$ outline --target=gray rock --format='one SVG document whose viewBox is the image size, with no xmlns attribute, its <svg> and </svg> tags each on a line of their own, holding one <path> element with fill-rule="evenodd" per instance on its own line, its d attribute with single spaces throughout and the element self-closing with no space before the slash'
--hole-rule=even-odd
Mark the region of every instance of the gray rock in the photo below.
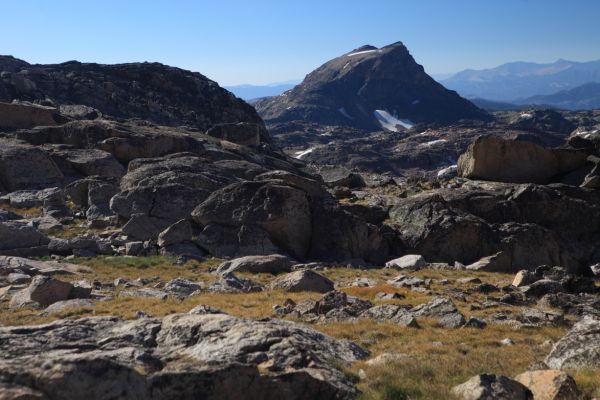
<svg viewBox="0 0 600 400">
<path fill-rule="evenodd" d="M 264 286 L 252 280 L 238 277 L 230 272 L 228 273 L 221 274 L 219 279 L 210 286 L 208 290 L 212 292 L 236 293 L 237 292 L 246 293 L 264 291 Z"/>
<path fill-rule="evenodd" d="M 600 368 L 600 320 L 596 317 L 586 317 L 575 324 L 571 330 L 562 338 L 556 342 L 550 354 L 546 357 L 545 362 L 550 368 L 559 369 L 596 369 Z"/>
<path fill-rule="evenodd" d="M 198 283 L 188 280 L 181 278 L 176 278 L 166 283 L 162 289 L 167 292 L 178 297 L 187 297 L 198 291 L 202 290 L 202 285 Z"/>
<path fill-rule="evenodd" d="M 39 148 L 14 140 L 0 138 L 0 182 L 9 192 L 27 189 L 39 189 L 58 186 L 63 182 L 64 178 L 63 174 L 48 154 Z"/>
<path fill-rule="evenodd" d="M 175 244 L 178 244 L 185 241 L 191 241 L 192 237 L 192 229 L 189 221 L 185 220 L 181 220 L 170 226 L 159 234 L 157 243 L 160 247 L 164 247 Z"/>
<path fill-rule="evenodd" d="M 450 299 L 442 297 L 437 297 L 429 302 L 412 308 L 410 311 L 413 315 L 418 316 L 433 318 L 437 320 L 440 326 L 448 328 L 454 328 L 462 326 L 466 321 L 463 315 L 458 310 L 454 304 Z"/>
<path fill-rule="evenodd" d="M 258 146 L 264 141 L 270 141 L 268 133 L 263 124 L 249 123 L 239 123 L 235 124 L 231 123 L 232 124 L 220 124 L 213 127 L 206 131 L 206 134 L 213 137 L 239 144 L 247 146 Z"/>
<path fill-rule="evenodd" d="M 17 308 L 31 304 L 46 307 L 56 302 L 69 299 L 74 287 L 72 284 L 48 277 L 40 275 L 33 278 L 31 283 L 28 288 L 22 290 L 14 295 L 10 303 L 10 308 Z"/>
<path fill-rule="evenodd" d="M 98 400 L 110 397 L 156 400 L 172 398 L 195 398 L 200 393 L 208 398 L 238 398 L 240 385 L 244 388 L 244 399 L 291 400 L 306 398 L 329 398 L 350 399 L 358 394 L 349 378 L 332 366 L 332 362 L 347 364 L 367 357 L 368 352 L 349 342 L 334 339 L 298 324 L 279 320 L 255 320 L 238 318 L 212 311 L 208 312 L 169 315 L 163 319 L 147 318 L 125 321 L 115 317 L 99 317 L 76 320 L 61 320 L 46 325 L 12 328 L 0 327 L 0 381 L 19 386 L 23 389 L 41 390 L 47 399 L 76 400 L 83 398 Z M 111 377 L 110 382 L 106 380 L 107 372 Z"/>
<path fill-rule="evenodd" d="M 511 141 L 492 136 L 484 136 L 477 139 L 458 160 L 458 175 L 462 177 L 495 181 L 523 183 L 527 182 L 540 183 L 545 183 L 557 175 L 575 170 L 585 164 L 587 156 L 585 151 L 558 149 L 548 149 L 528 141 Z"/>
<path fill-rule="evenodd" d="M 19 221 L 8 221 L 6 222 L 0 222 L 0 254 L 9 255 L 36 255 L 36 249 L 40 249 L 41 253 L 47 252 L 47 245 L 51 240 L 32 226 Z"/>
<path fill-rule="evenodd" d="M 31 280 L 31 276 L 26 274 L 20 273 L 9 273 L 7 277 L 7 282 L 11 284 L 23 284 L 28 282 Z"/>
<path fill-rule="evenodd" d="M 401 306 L 389 304 L 385 304 L 372 307 L 360 313 L 360 318 L 367 318 L 384 322 L 390 322 L 405 327 L 418 327 L 417 321 L 411 313 Z"/>
<path fill-rule="evenodd" d="M 313 292 L 326 293 L 334 289 L 334 283 L 329 279 L 310 270 L 298 270 L 277 278 L 270 285 L 271 289 L 282 289 L 289 292 L 301 292 L 306 291 Z"/>
<path fill-rule="evenodd" d="M 56 302 L 48 306 L 44 311 L 48 315 L 53 315 L 58 314 L 70 309 L 85 308 L 89 308 L 94 306 L 94 302 L 89 299 L 73 299 L 69 300 L 65 300 Z"/>
<path fill-rule="evenodd" d="M 466 382 L 452 388 L 452 393 L 457 399 L 464 400 L 533 400 L 533 396 L 531 392 L 527 387 L 516 381 L 501 375 L 492 375 L 485 374 L 474 376 Z"/>
<path fill-rule="evenodd" d="M 16 102 L 10 103 L 0 102 L 0 129 L 20 129 L 29 128 L 37 126 L 52 126 L 66 122 L 65 118 L 61 117 L 58 110 L 53 107 L 48 107 L 25 102 Z"/>
<path fill-rule="evenodd" d="M 388 268 L 406 269 L 413 270 L 418 270 L 426 267 L 428 264 L 424 257 L 420 255 L 405 255 L 405 256 L 386 262 L 385 267 Z"/>
<path fill-rule="evenodd" d="M 131 288 L 127 289 L 119 291 L 119 297 L 132 297 L 153 298 L 163 300 L 167 299 L 168 295 L 165 291 L 157 289 L 151 288 Z"/>
<path fill-rule="evenodd" d="M 238 258 L 222 263 L 217 269 L 217 274 L 223 274 L 233 272 L 266 273 L 276 274 L 284 272 L 290 272 L 294 261 L 285 255 L 275 254 L 269 254 L 271 255 L 257 256 L 249 256 Z"/>
</svg>

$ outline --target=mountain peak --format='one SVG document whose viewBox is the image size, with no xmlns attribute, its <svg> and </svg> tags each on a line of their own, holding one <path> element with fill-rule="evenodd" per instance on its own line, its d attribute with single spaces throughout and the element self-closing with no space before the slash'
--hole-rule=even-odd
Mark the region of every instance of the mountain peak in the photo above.
<svg viewBox="0 0 600 400">
<path fill-rule="evenodd" d="M 406 128 L 414 123 L 453 122 L 462 119 L 487 119 L 487 114 L 453 92 L 447 90 L 426 74 L 422 66 L 416 63 L 402 42 L 397 42 L 380 48 L 368 45 L 362 46 L 350 52 L 332 59 L 307 75 L 303 82 L 283 95 L 258 101 L 255 106 L 264 119 L 269 122 L 282 122 L 301 120 L 331 125 L 344 125 L 369 130 L 399 130 L 398 126 Z"/>
</svg>

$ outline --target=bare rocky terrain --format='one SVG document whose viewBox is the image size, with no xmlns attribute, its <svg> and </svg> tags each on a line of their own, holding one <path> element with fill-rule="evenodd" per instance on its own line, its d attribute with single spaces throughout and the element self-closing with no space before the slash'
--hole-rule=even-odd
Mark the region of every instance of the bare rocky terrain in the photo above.
<svg viewBox="0 0 600 400">
<path fill-rule="evenodd" d="M 254 109 L 201 75 L 157 64 L 96 65 L 73 62 L 55 65 L 33 65 L 4 56 L 0 66 L 0 154 L 0 399 L 448 399 L 591 399 L 600 397 L 600 177 L 600 115 L 596 112 L 519 111 L 488 114 L 440 86 L 435 93 L 451 97 L 479 118 L 468 120 L 449 109 L 448 119 L 428 121 L 412 115 L 417 125 L 404 129 L 380 129 L 372 118 L 358 126 L 327 120 L 273 118 L 265 124 Z M 405 46 L 393 45 L 380 53 L 396 62 L 408 59 Z M 376 48 L 355 51 L 368 66 Z M 406 68 L 424 75 L 411 56 Z M 368 74 L 369 85 L 377 86 L 380 74 Z M 272 102 L 268 112 L 282 107 Z"/>
</svg>

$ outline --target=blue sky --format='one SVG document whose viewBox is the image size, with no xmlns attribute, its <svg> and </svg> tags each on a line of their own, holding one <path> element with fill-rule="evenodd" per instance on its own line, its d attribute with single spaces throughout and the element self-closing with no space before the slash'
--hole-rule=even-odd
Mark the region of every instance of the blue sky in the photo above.
<svg viewBox="0 0 600 400">
<path fill-rule="evenodd" d="M 262 84 L 299 78 L 329 59 L 365 44 L 381 46 L 398 41 L 403 41 L 415 58 L 430 73 L 454 72 L 462 69 L 491 67 L 509 61 L 552 62 L 559 58 L 581 61 L 600 59 L 600 1 L 596 0 L 322 0 L 168 0 L 2 0 L 0 4 L 2 12 L 0 54 L 12 55 L 30 62 L 51 63 L 77 59 L 88 62 L 113 63 L 136 61 L 157 61 L 200 72 L 223 85 L 246 83 Z"/>
</svg>

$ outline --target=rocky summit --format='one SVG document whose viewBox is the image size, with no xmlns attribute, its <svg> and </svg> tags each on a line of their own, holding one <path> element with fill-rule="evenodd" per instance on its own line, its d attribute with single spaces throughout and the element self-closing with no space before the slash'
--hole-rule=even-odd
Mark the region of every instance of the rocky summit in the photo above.
<svg viewBox="0 0 600 400">
<path fill-rule="evenodd" d="M 383 129 L 389 131 L 397 131 L 406 129 L 417 123 L 448 123 L 464 119 L 487 120 L 489 116 L 467 100 L 462 98 L 455 92 L 448 90 L 428 76 L 421 65 L 417 64 L 401 41 L 381 48 L 365 45 L 329 61 L 307 75 L 303 82 L 279 96 L 261 99 L 255 103 L 256 109 L 267 123 L 286 122 L 298 120 L 326 125 L 341 125 L 370 130 Z"/>
<path fill-rule="evenodd" d="M 105 65 L 74 62 L 35 66 L 11 57 L 0 57 L 0 399 L 72 400 L 185 399 L 591 399 L 600 397 L 600 113 L 535 109 L 486 113 L 432 80 L 399 42 L 380 49 L 366 45 L 326 63 L 284 95 L 257 101 L 255 109 L 200 74 L 155 63 Z"/>
</svg>

